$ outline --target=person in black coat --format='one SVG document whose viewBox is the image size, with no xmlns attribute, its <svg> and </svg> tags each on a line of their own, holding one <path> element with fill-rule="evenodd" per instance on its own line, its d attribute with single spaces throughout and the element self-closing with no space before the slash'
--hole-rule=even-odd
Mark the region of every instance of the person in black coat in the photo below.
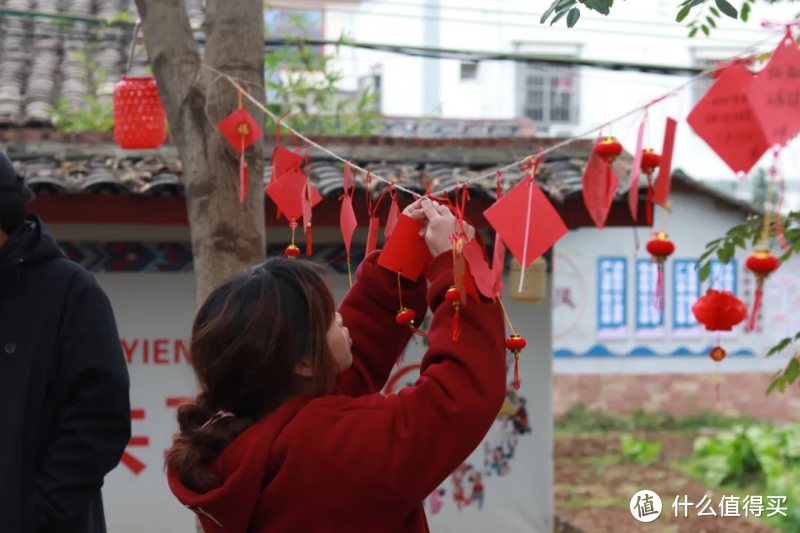
<svg viewBox="0 0 800 533">
<path fill-rule="evenodd" d="M 0 530 L 4 533 L 106 533 L 101 490 L 105 475 L 117 466 L 130 438 L 129 376 L 110 302 L 89 272 L 71 261 L 61 252 L 47 226 L 36 216 L 27 213 L 26 205 L 32 196 L 5 154 L 0 153 L 0 405 L 3 411 L 0 426 Z"/>
</svg>

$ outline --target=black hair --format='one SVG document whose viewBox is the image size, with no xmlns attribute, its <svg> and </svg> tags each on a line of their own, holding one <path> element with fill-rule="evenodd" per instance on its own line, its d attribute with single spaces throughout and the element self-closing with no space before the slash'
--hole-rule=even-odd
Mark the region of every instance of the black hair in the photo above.
<svg viewBox="0 0 800 533">
<path fill-rule="evenodd" d="M 18 228 L 24 224 L 27 214 L 27 201 L 24 184 L 22 178 L 18 178 L 16 187 L 11 187 L 0 189 L 0 230 L 7 235 L 13 234 Z"/>
</svg>

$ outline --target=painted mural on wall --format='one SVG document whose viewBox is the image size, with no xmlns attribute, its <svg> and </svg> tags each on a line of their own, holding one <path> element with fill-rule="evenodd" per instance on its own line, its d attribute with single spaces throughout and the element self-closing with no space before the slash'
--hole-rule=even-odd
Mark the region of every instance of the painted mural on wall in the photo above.
<svg viewBox="0 0 800 533">
<path fill-rule="evenodd" d="M 767 341 L 772 345 L 787 337 L 793 337 L 800 329 L 800 315 L 797 311 L 800 307 L 800 259 L 795 257 L 782 265 L 778 271 L 771 275 L 765 286 L 765 300 L 761 317 L 768 330 Z M 787 357 L 796 352 L 800 351 L 800 341 L 783 352 Z"/>
</svg>

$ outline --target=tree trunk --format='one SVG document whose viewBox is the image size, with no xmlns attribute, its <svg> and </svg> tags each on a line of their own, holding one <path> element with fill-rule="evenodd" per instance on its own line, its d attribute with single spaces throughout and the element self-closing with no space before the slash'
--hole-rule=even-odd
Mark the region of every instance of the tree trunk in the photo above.
<svg viewBox="0 0 800 533">
<path fill-rule="evenodd" d="M 183 176 L 193 252 L 198 307 L 216 286 L 228 278 L 264 261 L 266 250 L 263 180 L 264 172 L 264 140 L 259 138 L 246 152 L 250 185 L 244 204 L 239 204 L 239 155 L 217 128 L 217 124 L 238 107 L 237 92 L 230 83 L 202 65 L 206 65 L 235 79 L 259 102 L 265 104 L 264 77 L 264 10 L 261 0 L 206 0 L 205 57 L 200 57 L 183 0 L 136 0 L 146 48 L 183 166 Z M 245 99 L 245 105 L 258 124 L 264 126 L 265 114 Z"/>
</svg>

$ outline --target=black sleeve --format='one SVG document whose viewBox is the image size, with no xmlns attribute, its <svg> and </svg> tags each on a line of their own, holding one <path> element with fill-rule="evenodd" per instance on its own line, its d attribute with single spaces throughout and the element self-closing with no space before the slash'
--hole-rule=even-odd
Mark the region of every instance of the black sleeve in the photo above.
<svg viewBox="0 0 800 533">
<path fill-rule="evenodd" d="M 54 439 L 35 470 L 33 503 L 40 531 L 61 531 L 60 525 L 69 522 L 85 510 L 103 485 L 104 476 L 118 465 L 131 433 L 129 389 L 129 377 L 111 305 L 106 295 L 87 272 L 75 274 L 64 311 L 58 342 L 58 371 L 56 385 L 56 400 L 60 402 Z"/>
</svg>

